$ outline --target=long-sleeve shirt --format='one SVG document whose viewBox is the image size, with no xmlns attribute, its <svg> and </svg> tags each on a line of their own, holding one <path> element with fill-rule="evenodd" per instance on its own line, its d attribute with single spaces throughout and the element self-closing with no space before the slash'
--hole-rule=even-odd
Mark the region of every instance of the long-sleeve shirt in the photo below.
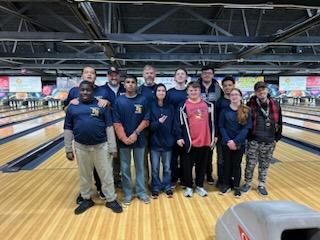
<svg viewBox="0 0 320 240">
<path fill-rule="evenodd" d="M 113 120 L 116 133 L 119 140 L 119 146 L 123 148 L 128 147 L 132 148 L 137 147 L 145 147 L 145 139 L 143 129 L 149 125 L 150 113 L 146 98 L 139 94 L 134 97 L 128 97 L 124 95 L 119 96 L 116 100 L 113 109 Z M 123 141 L 134 132 L 138 130 L 139 134 L 137 141 L 133 144 L 127 146 Z"/>
<path fill-rule="evenodd" d="M 229 140 L 233 140 L 237 145 L 244 145 L 247 138 L 247 135 L 252 126 L 252 120 L 250 110 L 247 120 L 246 124 L 242 125 L 238 123 L 237 115 L 237 111 L 233 110 L 229 105 L 229 107 L 224 109 L 220 114 L 219 121 L 219 127 L 220 133 L 222 137 L 221 144 L 226 145 Z"/>
<path fill-rule="evenodd" d="M 169 104 L 164 104 L 163 106 L 159 106 L 157 102 L 153 102 L 151 105 L 151 109 L 150 114 L 151 118 L 150 122 L 151 134 L 151 149 L 158 151 L 170 151 L 175 142 L 175 138 L 173 134 L 174 120 L 174 115 L 175 113 L 173 105 Z M 159 122 L 159 118 L 163 116 L 167 116 L 165 122 L 161 123 Z"/>
<path fill-rule="evenodd" d="M 113 103 L 115 99 L 114 95 L 112 94 L 104 88 L 96 85 L 94 87 L 94 91 L 93 93 L 94 97 L 99 99 L 99 98 L 108 100 L 111 103 Z M 71 101 L 71 100 L 79 97 L 80 91 L 79 87 L 75 87 L 71 88 L 66 99 L 63 101 L 64 107 L 67 107 Z"/>
<path fill-rule="evenodd" d="M 185 102 L 187 98 L 187 93 L 185 89 L 183 90 L 178 90 L 174 88 L 172 88 L 167 91 L 167 93 L 166 98 L 168 103 L 173 105 L 173 106 L 175 110 Z"/>
<path fill-rule="evenodd" d="M 70 137 L 66 138 L 68 142 L 66 145 L 70 144 L 70 139 L 72 143 L 73 137 L 75 141 L 81 144 L 88 145 L 93 145 L 100 144 L 106 142 L 110 142 L 110 146 L 113 152 L 116 152 L 116 146 L 112 123 L 112 119 L 110 111 L 108 109 L 99 107 L 97 104 L 97 100 L 94 99 L 92 102 L 86 103 L 81 102 L 77 105 L 72 105 L 68 107 L 66 114 L 64 126 L 65 133 Z M 71 131 L 74 137 L 69 136 Z"/>
</svg>

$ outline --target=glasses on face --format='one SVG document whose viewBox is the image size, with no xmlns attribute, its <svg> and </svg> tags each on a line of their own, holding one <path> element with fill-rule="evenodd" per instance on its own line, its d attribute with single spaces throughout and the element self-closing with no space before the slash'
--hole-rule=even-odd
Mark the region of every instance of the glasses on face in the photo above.
<svg viewBox="0 0 320 240">
<path fill-rule="evenodd" d="M 213 72 L 209 71 L 207 72 L 202 72 L 203 75 L 213 75 Z"/>
<path fill-rule="evenodd" d="M 233 93 L 229 95 L 232 97 L 233 96 L 240 96 L 240 94 L 238 93 Z"/>
</svg>

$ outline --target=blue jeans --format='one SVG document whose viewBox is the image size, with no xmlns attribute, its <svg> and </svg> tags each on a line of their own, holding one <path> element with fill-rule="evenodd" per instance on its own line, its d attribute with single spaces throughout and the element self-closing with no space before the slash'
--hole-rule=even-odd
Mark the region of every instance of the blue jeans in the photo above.
<svg viewBox="0 0 320 240">
<path fill-rule="evenodd" d="M 132 198 L 131 172 L 131 153 L 133 150 L 133 155 L 135 167 L 136 175 L 136 193 L 138 197 L 144 197 L 146 194 L 145 182 L 144 165 L 144 149 L 143 147 L 141 148 L 120 148 L 120 160 L 121 164 L 122 182 L 122 187 L 124 192 L 124 196 L 125 200 L 131 200 Z"/>
<path fill-rule="evenodd" d="M 152 179 L 151 184 L 153 193 L 154 192 L 159 192 L 162 190 L 167 191 L 171 189 L 171 170 L 170 166 L 172 151 L 161 151 L 151 150 L 151 155 L 152 175 Z M 162 160 L 163 170 L 163 181 L 161 182 L 159 175 L 160 161 L 160 156 Z"/>
</svg>

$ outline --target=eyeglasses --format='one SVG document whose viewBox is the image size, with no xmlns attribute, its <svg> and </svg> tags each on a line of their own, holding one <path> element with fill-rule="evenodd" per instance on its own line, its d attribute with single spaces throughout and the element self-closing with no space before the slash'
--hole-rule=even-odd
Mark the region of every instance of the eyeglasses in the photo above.
<svg viewBox="0 0 320 240">
<path fill-rule="evenodd" d="M 230 96 L 240 96 L 240 94 L 238 93 L 233 93 L 235 94 L 230 94 Z"/>
<path fill-rule="evenodd" d="M 202 72 L 203 75 L 213 75 L 213 72 L 209 71 L 211 72 Z"/>
</svg>

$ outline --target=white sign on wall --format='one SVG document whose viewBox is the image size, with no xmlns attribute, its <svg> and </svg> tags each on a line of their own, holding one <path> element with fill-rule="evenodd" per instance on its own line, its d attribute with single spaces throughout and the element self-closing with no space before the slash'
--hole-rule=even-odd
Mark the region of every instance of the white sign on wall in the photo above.
<svg viewBox="0 0 320 240">
<path fill-rule="evenodd" d="M 298 90 L 305 91 L 306 89 L 307 81 L 307 77 L 305 76 L 280 76 L 279 79 L 279 90 L 282 91 L 294 91 Z"/>
<path fill-rule="evenodd" d="M 10 76 L 9 79 L 9 91 L 12 92 L 41 92 L 42 90 L 41 77 L 35 76 Z"/>
</svg>

